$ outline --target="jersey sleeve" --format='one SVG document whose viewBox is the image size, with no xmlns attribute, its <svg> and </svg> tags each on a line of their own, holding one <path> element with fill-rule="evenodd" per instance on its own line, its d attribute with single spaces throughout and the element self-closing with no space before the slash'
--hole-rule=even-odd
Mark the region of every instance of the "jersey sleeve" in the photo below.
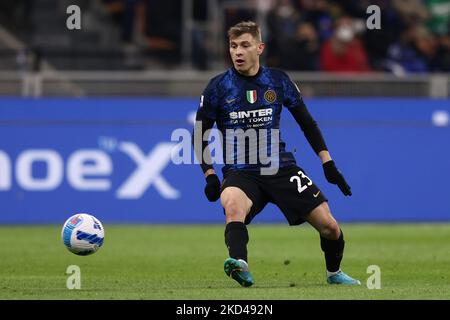
<svg viewBox="0 0 450 320">
<path fill-rule="evenodd" d="M 210 169 L 213 169 L 210 151 L 208 145 L 208 141 L 203 141 L 202 137 L 204 137 L 206 131 L 212 128 L 217 118 L 218 103 L 217 88 L 212 79 L 201 95 L 199 104 L 196 116 L 196 120 L 192 136 L 192 145 L 193 145 L 195 154 L 200 163 L 201 168 L 204 174 Z M 195 143 L 196 136 L 201 138 L 201 143 Z"/>
<path fill-rule="evenodd" d="M 208 118 L 212 120 L 217 120 L 218 100 L 217 89 L 213 81 L 210 82 L 203 92 L 201 96 L 197 112 L 197 118 Z"/>
<path fill-rule="evenodd" d="M 317 123 L 310 114 L 304 102 L 299 89 L 295 83 L 291 80 L 287 74 L 283 73 L 284 75 L 283 79 L 284 95 L 284 99 L 283 103 L 288 109 L 304 133 L 306 138 L 313 149 L 317 154 L 322 151 L 328 150 L 322 134 Z"/>
<path fill-rule="evenodd" d="M 284 98 L 283 105 L 289 109 L 292 109 L 296 107 L 303 106 L 304 104 L 301 94 L 301 93 L 298 87 L 290 78 L 287 74 L 283 72 L 282 75 L 282 79 L 284 94 Z"/>
</svg>

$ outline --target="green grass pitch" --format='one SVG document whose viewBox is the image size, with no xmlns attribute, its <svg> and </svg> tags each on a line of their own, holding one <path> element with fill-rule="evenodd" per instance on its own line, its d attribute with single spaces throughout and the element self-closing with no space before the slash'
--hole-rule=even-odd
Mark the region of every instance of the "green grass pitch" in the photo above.
<svg viewBox="0 0 450 320">
<path fill-rule="evenodd" d="M 296 227 L 260 224 L 250 225 L 249 259 L 250 267 L 256 282 L 252 288 L 242 288 L 233 280 L 227 277 L 223 270 L 223 262 L 227 256 L 223 235 L 224 229 L 223 225 L 111 225 L 105 224 L 105 245 L 94 255 L 82 257 L 72 254 L 63 246 L 60 236 L 61 226 L 0 226 L 0 299 L 193 299 L 198 300 L 231 299 L 450 299 L 450 224 L 396 224 L 362 225 L 352 224 L 342 225 L 346 241 L 346 249 L 341 269 L 362 282 L 361 287 L 346 287 L 326 284 L 324 261 L 317 232 L 307 225 Z M 81 290 L 70 290 L 65 287 L 68 276 L 66 272 L 68 265 L 78 265 L 81 270 Z M 367 270 L 368 265 L 378 265 L 381 270 L 381 289 L 368 290 L 366 283 L 370 275 Z"/>
</svg>

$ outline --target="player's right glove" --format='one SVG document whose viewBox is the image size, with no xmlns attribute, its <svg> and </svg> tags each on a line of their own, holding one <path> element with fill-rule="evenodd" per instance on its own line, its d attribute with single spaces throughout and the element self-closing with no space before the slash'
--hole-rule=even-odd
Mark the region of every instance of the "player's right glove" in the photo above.
<svg viewBox="0 0 450 320">
<path fill-rule="evenodd" d="M 206 177 L 206 183 L 207 183 L 204 190 L 206 196 L 210 202 L 214 202 L 218 200 L 220 198 L 221 190 L 221 184 L 219 179 L 217 175 L 215 174 L 211 174 Z"/>
<path fill-rule="evenodd" d="M 342 193 L 347 196 L 351 196 L 352 194 L 350 186 L 347 183 L 342 174 L 337 168 L 333 160 L 324 163 L 323 166 L 325 176 L 328 182 L 332 184 L 337 184 Z"/>
</svg>

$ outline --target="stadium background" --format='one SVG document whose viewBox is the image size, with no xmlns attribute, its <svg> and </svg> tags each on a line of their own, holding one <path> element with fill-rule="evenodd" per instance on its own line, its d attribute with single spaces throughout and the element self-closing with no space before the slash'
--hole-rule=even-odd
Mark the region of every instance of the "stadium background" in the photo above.
<svg viewBox="0 0 450 320">
<path fill-rule="evenodd" d="M 447 200 L 450 177 L 450 99 L 450 1 L 441 0 L 345 1 L 321 0 L 250 0 L 246 1 L 218 0 L 106 0 L 102 1 L 10 0 L 0 2 L 0 222 L 15 238 L 12 226 L 53 224 L 59 226 L 75 212 L 90 212 L 112 229 L 118 224 L 223 224 L 221 205 L 208 203 L 203 194 L 204 180 L 197 164 L 173 164 L 169 156 L 176 145 L 170 136 L 177 127 L 190 130 L 201 92 L 211 77 L 229 66 L 225 34 L 228 27 L 241 20 L 254 19 L 262 26 L 267 49 L 263 57 L 263 64 L 284 69 L 299 86 L 308 107 L 322 129 L 332 155 L 352 187 L 353 196 L 345 199 L 336 187 L 326 183 L 319 162 L 292 118 L 285 113 L 282 135 L 299 162 L 329 198 L 333 213 L 339 222 L 366 223 L 413 223 L 411 231 L 432 221 L 430 233 L 449 237 L 450 204 Z M 66 9 L 71 3 L 81 7 L 81 30 L 68 30 Z M 270 207 L 255 219 L 254 224 L 283 223 L 284 219 L 275 207 Z M 381 7 L 381 29 L 367 30 L 366 21 L 370 15 L 366 10 L 370 4 Z M 390 228 L 378 234 L 374 228 L 374 241 L 389 238 Z M 447 286 L 442 295 L 448 298 Z"/>
</svg>

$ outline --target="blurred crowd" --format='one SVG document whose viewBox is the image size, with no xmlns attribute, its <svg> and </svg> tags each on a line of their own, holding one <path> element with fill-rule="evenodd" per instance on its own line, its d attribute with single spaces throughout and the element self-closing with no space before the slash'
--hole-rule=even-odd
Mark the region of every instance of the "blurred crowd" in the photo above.
<svg viewBox="0 0 450 320">
<path fill-rule="evenodd" d="M 291 70 L 339 72 L 362 72 L 387 71 L 399 75 L 410 73 L 450 72 L 450 0 L 214 0 L 192 0 L 193 11 L 188 13 L 191 50 L 190 62 L 197 69 L 211 69 L 211 56 L 222 55 L 220 59 L 227 59 L 226 32 L 229 27 L 243 20 L 255 20 L 262 25 L 263 40 L 267 45 L 263 58 L 266 65 Z M 149 49 L 149 55 L 167 65 L 176 68 L 184 59 L 182 47 L 188 25 L 183 25 L 183 11 L 186 1 L 180 0 L 96 0 L 119 28 L 123 44 L 138 44 Z M 0 5 L 0 22 L 7 26 L 14 26 L 13 16 L 19 16 L 17 26 L 26 25 L 30 15 L 32 0 L 1 0 Z M 367 22 L 375 12 L 366 9 L 375 4 L 380 10 L 379 29 L 368 29 Z M 217 53 L 218 49 L 217 39 L 223 39 L 224 51 Z M 211 14 L 215 9 L 225 16 L 222 20 Z M 79 0 L 83 7 L 94 2 Z M 218 37 L 210 36 L 219 30 L 224 33 Z M 224 24 L 218 29 L 217 24 Z M 32 27 L 28 32 L 34 32 Z"/>
<path fill-rule="evenodd" d="M 396 74 L 450 71 L 450 0 L 344 0 L 340 1 L 326 0 L 278 0 L 268 16 L 269 33 L 268 38 L 268 64 L 294 70 L 318 70 L 336 72 L 346 72 L 389 71 Z M 369 5 L 377 5 L 380 9 L 380 29 L 367 29 L 367 20 L 373 13 L 366 13 Z"/>
<path fill-rule="evenodd" d="M 265 58 L 266 65 L 292 70 L 343 72 L 355 72 L 388 71 L 397 74 L 435 72 L 450 72 L 450 0 L 241 0 L 233 2 L 234 6 L 228 6 L 225 13 L 225 29 L 242 20 L 257 20 L 258 13 L 264 12 L 266 29 L 262 33 L 267 46 Z M 152 48 L 160 49 L 164 57 L 176 63 L 180 58 L 182 0 L 102 0 L 122 26 L 124 41 L 131 41 L 136 24 L 148 40 Z M 207 67 L 201 62 L 208 56 L 208 48 L 212 44 L 207 44 L 201 33 L 196 33 L 194 61 L 199 68 Z M 193 20 L 203 22 L 207 20 L 208 0 L 193 0 L 194 7 Z M 380 9 L 380 29 L 368 29 L 366 22 L 373 12 L 367 13 L 367 8 L 371 5 L 377 5 Z M 219 4 L 228 2 L 224 0 L 218 0 Z"/>
</svg>

